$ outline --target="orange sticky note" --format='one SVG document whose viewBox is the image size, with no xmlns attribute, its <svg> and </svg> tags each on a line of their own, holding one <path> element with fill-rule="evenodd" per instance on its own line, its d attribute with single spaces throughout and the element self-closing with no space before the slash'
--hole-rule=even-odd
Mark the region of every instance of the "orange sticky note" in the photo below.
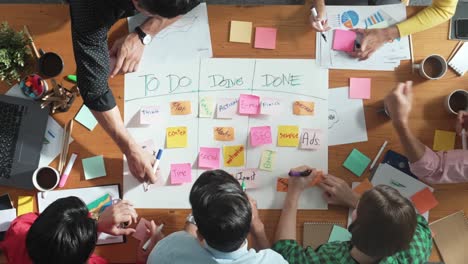
<svg viewBox="0 0 468 264">
<path fill-rule="evenodd" d="M 171 113 L 171 115 L 187 115 L 192 113 L 191 106 L 191 102 L 189 101 L 176 101 L 170 103 Z"/>
<path fill-rule="evenodd" d="M 276 186 L 277 192 L 287 192 L 288 190 L 288 178 L 278 178 L 277 180 L 277 184 Z"/>
<path fill-rule="evenodd" d="M 315 178 L 313 179 L 309 185 L 309 187 L 315 186 L 316 185 L 322 182 L 323 181 L 324 173 L 322 171 L 318 171 L 316 174 Z"/>
<path fill-rule="evenodd" d="M 297 126 L 278 126 L 278 131 L 277 144 L 278 146 L 289 147 L 297 147 L 299 143 L 299 127 Z"/>
<path fill-rule="evenodd" d="M 296 115 L 314 115 L 314 102 L 300 101 L 295 101 L 293 105 L 293 114 Z"/>
<path fill-rule="evenodd" d="M 426 188 L 418 192 L 411 197 L 411 199 L 413 203 L 417 209 L 420 214 L 423 214 L 430 210 L 438 205 L 438 202 L 433 194 L 430 190 L 430 189 L 426 187 Z"/>
<path fill-rule="evenodd" d="M 217 141 L 233 141 L 235 137 L 234 136 L 234 128 L 232 127 L 214 127 L 213 131 L 214 135 L 214 139 Z"/>
<path fill-rule="evenodd" d="M 187 146 L 187 127 L 168 127 L 166 130 L 166 147 L 169 148 L 183 148 Z"/>
<path fill-rule="evenodd" d="M 366 179 L 362 181 L 359 185 L 354 188 L 353 191 L 358 194 L 361 195 L 368 190 L 372 189 L 373 187 L 372 183 L 366 178 Z"/>
<path fill-rule="evenodd" d="M 245 160 L 245 149 L 243 145 L 236 145 L 232 146 L 224 146 L 223 149 L 224 166 L 227 167 L 237 167 L 244 166 Z"/>
</svg>

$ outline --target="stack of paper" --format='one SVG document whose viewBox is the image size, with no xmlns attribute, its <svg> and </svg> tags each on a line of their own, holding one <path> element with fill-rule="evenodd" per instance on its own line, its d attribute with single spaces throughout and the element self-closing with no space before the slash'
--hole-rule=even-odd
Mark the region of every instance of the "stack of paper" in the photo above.
<svg viewBox="0 0 468 264">
<path fill-rule="evenodd" d="M 316 58 L 318 63 L 321 67 L 333 69 L 375 70 L 391 71 L 400 65 L 400 60 L 409 60 L 411 57 L 408 37 L 397 39 L 390 43 L 385 44 L 381 47 L 367 60 L 361 61 L 348 55 L 346 52 L 332 49 L 335 47 L 347 47 L 346 42 L 350 41 L 351 34 L 338 34 L 335 36 L 335 30 L 348 30 L 360 28 L 371 29 L 388 27 L 406 19 L 406 10 L 404 4 L 396 4 L 394 5 L 385 5 L 385 12 L 378 6 L 327 6 L 328 18 L 329 25 L 332 29 L 325 33 L 327 38 L 327 43 L 323 40 L 317 32 L 316 41 Z"/>
</svg>

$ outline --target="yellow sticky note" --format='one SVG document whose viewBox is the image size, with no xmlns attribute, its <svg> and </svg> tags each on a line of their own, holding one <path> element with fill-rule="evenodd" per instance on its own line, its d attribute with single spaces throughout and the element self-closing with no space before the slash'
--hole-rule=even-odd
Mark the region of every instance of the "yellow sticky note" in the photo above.
<svg viewBox="0 0 468 264">
<path fill-rule="evenodd" d="M 293 114 L 296 115 L 314 115 L 314 102 L 300 101 L 295 101 L 293 105 Z"/>
<path fill-rule="evenodd" d="M 433 150 L 437 151 L 450 150 L 454 149 L 455 143 L 456 134 L 455 132 L 439 130 L 436 130 L 435 133 L 434 139 Z"/>
<path fill-rule="evenodd" d="M 183 148 L 187 146 L 187 127 L 168 127 L 166 130 L 166 147 L 169 148 Z"/>
<path fill-rule="evenodd" d="M 17 216 L 19 216 L 28 213 L 33 212 L 33 196 L 18 196 L 18 201 Z"/>
<path fill-rule="evenodd" d="M 289 147 L 297 147 L 299 143 L 299 127 L 297 126 L 278 126 L 278 131 L 277 144 L 278 146 Z"/>
<path fill-rule="evenodd" d="M 236 21 L 231 21 L 230 33 L 230 37 L 229 41 L 231 42 L 250 43 L 251 43 L 252 29 L 252 22 Z"/>
<path fill-rule="evenodd" d="M 223 149 L 224 166 L 227 167 L 237 167 L 244 166 L 245 160 L 245 149 L 243 145 L 236 145 L 232 146 L 224 146 Z"/>
<path fill-rule="evenodd" d="M 259 169 L 267 171 L 273 171 L 276 158 L 276 152 L 271 150 L 264 150 L 262 154 L 259 166 Z"/>
<path fill-rule="evenodd" d="M 174 102 L 171 102 L 170 105 L 171 111 L 171 115 L 187 115 L 192 113 L 191 106 L 191 102 L 189 101 L 178 101 Z"/>
</svg>

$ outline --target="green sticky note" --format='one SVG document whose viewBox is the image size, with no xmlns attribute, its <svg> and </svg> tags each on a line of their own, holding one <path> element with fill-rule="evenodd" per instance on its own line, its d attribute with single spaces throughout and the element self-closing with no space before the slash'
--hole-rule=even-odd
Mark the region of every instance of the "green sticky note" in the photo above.
<svg viewBox="0 0 468 264">
<path fill-rule="evenodd" d="M 83 105 L 78 113 L 75 117 L 76 122 L 77 121 L 91 131 L 94 129 L 98 122 L 95 118 L 90 110 L 84 105 Z"/>
<path fill-rule="evenodd" d="M 106 172 L 105 167 L 103 156 L 101 155 L 102 156 L 97 156 L 84 159 L 82 159 L 83 168 L 85 176 L 85 179 L 88 180 L 100 177 L 106 176 Z"/>
<path fill-rule="evenodd" d="M 359 151 L 357 149 L 353 149 L 343 164 L 343 166 L 349 170 L 357 176 L 361 176 L 371 161 L 369 158 Z"/>
<path fill-rule="evenodd" d="M 328 242 L 341 241 L 350 241 L 352 236 L 350 232 L 346 229 L 340 226 L 336 225 L 334 225 L 329 238 Z"/>
</svg>

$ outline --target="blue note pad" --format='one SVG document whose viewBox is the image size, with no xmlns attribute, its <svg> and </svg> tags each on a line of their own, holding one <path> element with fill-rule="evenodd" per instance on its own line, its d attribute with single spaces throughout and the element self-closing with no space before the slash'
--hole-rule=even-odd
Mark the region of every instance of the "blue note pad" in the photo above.
<svg viewBox="0 0 468 264">
<path fill-rule="evenodd" d="M 102 156 L 97 156 L 84 159 L 82 159 L 83 168 L 85 176 L 85 179 L 88 180 L 100 177 L 106 176 L 106 172 L 104 162 L 103 156 L 101 155 Z"/>
<path fill-rule="evenodd" d="M 78 113 L 75 117 L 76 122 L 77 121 L 91 131 L 94 129 L 98 122 L 95 118 L 90 110 L 84 105 L 83 105 Z"/>
<path fill-rule="evenodd" d="M 336 225 L 334 225 L 329 238 L 328 242 L 341 241 L 350 241 L 352 236 L 350 232 L 346 229 L 340 226 Z"/>
</svg>

